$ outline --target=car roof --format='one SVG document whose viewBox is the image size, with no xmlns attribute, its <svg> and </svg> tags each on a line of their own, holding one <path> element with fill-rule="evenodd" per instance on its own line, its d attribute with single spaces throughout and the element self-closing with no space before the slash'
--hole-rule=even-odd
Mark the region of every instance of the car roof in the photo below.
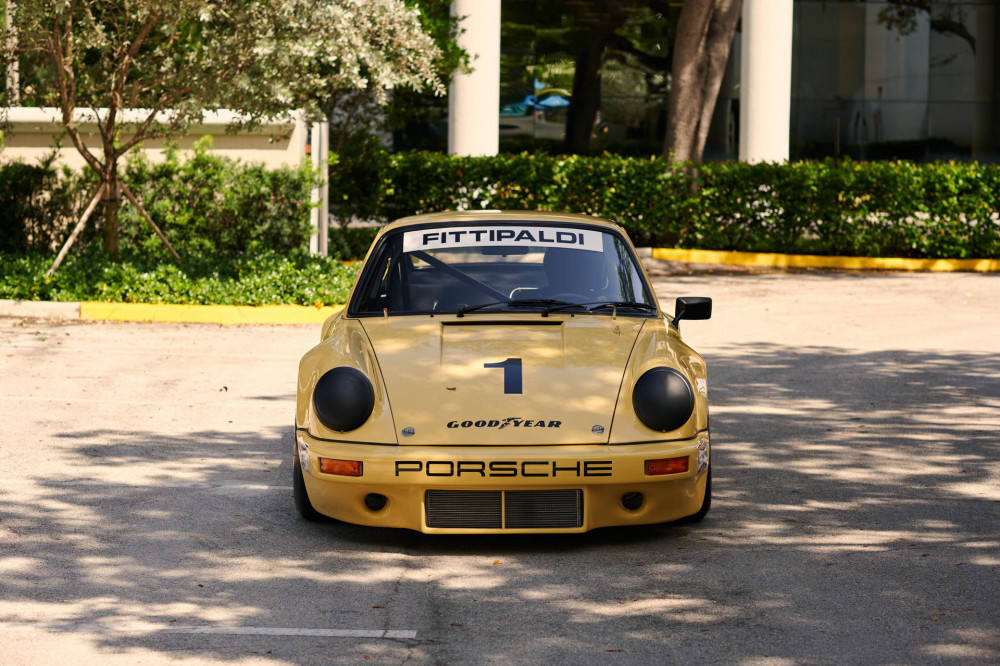
<svg viewBox="0 0 1000 666">
<path fill-rule="evenodd" d="M 620 232 L 625 231 L 620 225 L 605 219 L 589 215 L 540 211 L 517 211 L 482 210 L 478 211 L 447 211 L 410 216 L 396 220 L 386 225 L 379 235 L 405 227 L 425 224 L 444 223 L 465 223 L 469 224 L 503 222 L 517 222 L 597 226 Z"/>
</svg>

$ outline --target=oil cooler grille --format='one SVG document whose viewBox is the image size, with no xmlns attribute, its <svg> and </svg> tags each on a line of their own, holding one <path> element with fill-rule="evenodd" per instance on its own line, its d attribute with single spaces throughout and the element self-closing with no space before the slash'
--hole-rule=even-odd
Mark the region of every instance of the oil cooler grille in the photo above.
<svg viewBox="0 0 1000 666">
<path fill-rule="evenodd" d="M 442 528 L 518 529 L 533 528 L 580 528 L 583 523 L 583 495 L 580 489 L 556 490 L 476 491 L 427 490 L 425 494 L 426 523 L 428 527 Z"/>
</svg>

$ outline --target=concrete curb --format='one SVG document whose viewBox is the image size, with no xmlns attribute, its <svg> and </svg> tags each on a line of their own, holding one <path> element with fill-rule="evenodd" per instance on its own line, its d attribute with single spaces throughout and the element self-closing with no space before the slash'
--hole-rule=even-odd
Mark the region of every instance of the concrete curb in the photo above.
<svg viewBox="0 0 1000 666">
<path fill-rule="evenodd" d="M 6 300 L 0 299 L 0 316 L 52 318 L 57 319 L 79 319 L 93 321 L 134 321 L 139 322 L 233 324 L 312 324 L 321 323 L 330 316 L 340 311 L 343 306 L 330 306 L 316 307 L 291 305 L 235 306 L 112 303 L 96 302 L 65 303 Z"/>
<path fill-rule="evenodd" d="M 24 301 L 0 299 L 0 316 L 49 318 L 58 319 L 80 319 L 80 304 L 75 302 Z"/>
<path fill-rule="evenodd" d="M 856 270 L 919 271 L 938 272 L 1000 272 L 1000 260 L 986 259 L 970 259 L 966 260 L 936 259 L 880 258 L 783 254 L 652 248 L 651 255 L 654 259 L 692 263 L 721 264 L 761 267 L 790 268 L 826 268 Z"/>
</svg>

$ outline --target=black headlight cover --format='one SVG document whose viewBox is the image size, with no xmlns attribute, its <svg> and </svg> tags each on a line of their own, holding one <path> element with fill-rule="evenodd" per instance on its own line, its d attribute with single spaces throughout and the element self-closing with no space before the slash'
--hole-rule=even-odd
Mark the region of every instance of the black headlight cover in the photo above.
<svg viewBox="0 0 1000 666">
<path fill-rule="evenodd" d="M 375 398 L 373 386 L 364 374 L 355 368 L 345 366 L 331 369 L 321 377 L 314 388 L 312 398 L 317 417 L 324 426 L 332 430 L 342 432 L 356 429 L 365 423 L 373 411 Z"/>
<path fill-rule="evenodd" d="M 663 432 L 672 431 L 682 426 L 690 417 L 695 407 L 695 398 L 693 389 L 689 381 L 677 369 L 666 367 L 656 367 L 645 372 L 636 383 L 632 396 L 633 409 L 641 422 L 651 429 Z"/>
</svg>

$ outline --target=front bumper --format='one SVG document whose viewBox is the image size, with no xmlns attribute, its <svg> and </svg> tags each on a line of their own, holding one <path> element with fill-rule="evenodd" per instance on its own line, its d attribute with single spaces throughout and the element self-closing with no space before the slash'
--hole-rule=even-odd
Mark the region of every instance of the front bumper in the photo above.
<svg viewBox="0 0 1000 666">
<path fill-rule="evenodd" d="M 699 510 L 704 499 L 710 437 L 705 430 L 690 440 L 623 445 L 518 446 L 514 447 L 423 446 L 387 446 L 324 441 L 312 437 L 303 429 L 296 431 L 296 454 L 300 458 L 308 498 L 317 512 L 345 522 L 371 526 L 407 528 L 427 533 L 562 533 L 583 532 L 600 527 L 662 523 L 692 515 Z M 570 527 L 557 526 L 509 527 L 505 521 L 494 527 L 441 527 L 428 525 L 427 491 L 499 491 L 500 497 L 509 491 L 578 491 L 583 505 L 578 523 Z M 649 477 L 645 472 L 645 460 L 688 456 L 688 472 Z M 352 477 L 320 473 L 320 458 L 361 461 L 361 476 Z M 384 506 L 374 511 L 364 500 L 371 494 L 384 496 Z M 635 508 L 635 494 L 641 494 L 641 504 Z"/>
</svg>

